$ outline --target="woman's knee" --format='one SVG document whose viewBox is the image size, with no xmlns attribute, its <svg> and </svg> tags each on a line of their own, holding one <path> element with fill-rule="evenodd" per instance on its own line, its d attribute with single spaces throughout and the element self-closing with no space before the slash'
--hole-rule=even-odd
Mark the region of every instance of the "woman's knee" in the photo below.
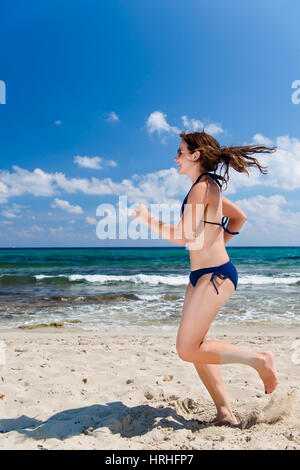
<svg viewBox="0 0 300 470">
<path fill-rule="evenodd" d="M 178 355 L 181 360 L 188 362 L 194 362 L 195 360 L 195 356 L 197 352 L 195 348 L 190 345 L 182 343 L 178 343 L 176 346 L 177 352 Z"/>
</svg>

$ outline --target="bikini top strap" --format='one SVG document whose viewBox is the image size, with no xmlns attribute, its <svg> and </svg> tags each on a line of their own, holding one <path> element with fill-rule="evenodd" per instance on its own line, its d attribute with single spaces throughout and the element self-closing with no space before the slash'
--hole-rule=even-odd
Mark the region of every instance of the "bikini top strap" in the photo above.
<svg viewBox="0 0 300 470">
<path fill-rule="evenodd" d="M 240 233 L 238 232 L 233 232 L 227 229 L 226 227 L 227 221 L 228 223 L 228 218 L 227 216 L 223 216 L 222 218 L 222 222 L 220 225 L 219 223 L 207 222 L 208 223 L 214 224 L 222 226 L 224 230 L 228 233 L 232 235 L 236 235 Z M 210 173 L 208 172 L 207 174 L 214 179 L 221 189 L 222 189 L 222 186 L 218 180 L 221 180 L 222 182 L 222 177 L 219 176 L 214 173 Z M 201 174 L 200 176 L 202 176 Z"/>
<path fill-rule="evenodd" d="M 219 223 L 213 222 L 202 220 L 202 222 L 212 224 L 221 226 L 227 233 L 234 235 L 239 234 L 239 232 L 233 232 L 228 230 L 225 225 L 226 225 L 227 221 L 228 221 L 228 217 L 227 216 L 223 216 L 222 218 L 222 222 L 221 224 Z"/>
<path fill-rule="evenodd" d="M 184 209 L 184 207 L 187 202 L 188 197 L 191 190 L 194 186 L 195 185 L 199 182 L 203 175 L 208 174 L 210 173 L 205 172 L 201 174 L 200 174 L 198 178 L 196 180 L 191 187 L 189 191 L 184 199 L 184 200 L 181 207 L 181 214 L 183 213 Z"/>
<path fill-rule="evenodd" d="M 210 175 L 209 174 L 211 173 L 205 172 L 199 175 L 199 176 L 195 182 L 196 183 L 193 183 L 192 187 L 198 183 L 202 177 L 203 176 L 206 174 Z"/>
<path fill-rule="evenodd" d="M 214 173 L 206 172 L 201 173 L 199 176 L 196 180 L 191 187 L 182 204 L 181 209 L 181 214 L 183 213 L 184 207 L 186 203 L 190 192 L 194 185 L 195 185 L 201 180 L 202 176 L 207 175 L 209 175 L 213 180 L 217 182 L 217 183 L 221 190 L 222 187 L 219 181 L 217 180 L 222 180 L 222 178 Z M 206 191 L 205 200 L 206 202 L 207 193 Z M 221 225 L 220 223 L 219 225 Z"/>
<path fill-rule="evenodd" d="M 219 181 L 219 180 L 223 181 L 221 176 L 214 173 L 212 173 L 208 172 L 207 174 L 217 183 L 220 189 L 222 189 L 222 186 L 220 182 Z"/>
<path fill-rule="evenodd" d="M 222 219 L 222 225 L 224 230 L 228 233 L 234 235 L 239 234 L 239 232 L 233 232 L 228 230 L 225 226 L 228 220 L 228 217 L 227 216 L 223 216 Z"/>
</svg>

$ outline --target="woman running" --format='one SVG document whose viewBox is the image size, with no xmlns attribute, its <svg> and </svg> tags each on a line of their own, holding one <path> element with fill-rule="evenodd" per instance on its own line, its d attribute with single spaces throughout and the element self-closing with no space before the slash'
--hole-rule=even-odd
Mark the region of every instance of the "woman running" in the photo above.
<svg viewBox="0 0 300 470">
<path fill-rule="evenodd" d="M 206 340 L 206 336 L 211 325 L 219 310 L 234 293 L 237 287 L 238 275 L 236 268 L 230 260 L 225 246 L 240 230 L 247 219 L 245 213 L 236 205 L 221 194 L 223 183 L 227 187 L 229 166 L 240 172 L 249 174 L 247 167 L 255 166 L 264 174 L 268 173 L 251 154 L 275 152 L 276 147 L 267 147 L 263 145 L 253 145 L 230 147 L 221 147 L 216 139 L 203 131 L 188 134 L 184 131 L 180 134 L 181 140 L 177 154 L 174 160 L 177 164 L 179 174 L 189 176 L 193 184 L 182 205 L 181 212 L 181 219 L 178 225 L 166 224 L 151 215 L 145 205 L 139 204 L 132 216 L 149 227 L 165 239 L 181 246 L 188 245 L 191 269 L 183 306 L 183 314 L 178 332 L 176 345 L 178 354 L 181 359 L 193 363 L 200 377 L 212 398 L 217 410 L 217 416 L 210 422 L 215 425 L 239 425 L 240 421 L 234 415 L 227 398 L 220 370 L 219 364 L 239 363 L 248 365 L 257 371 L 264 385 L 265 393 L 271 394 L 277 386 L 277 381 L 273 353 L 269 351 L 256 351 L 217 340 Z M 225 168 L 224 177 L 215 173 L 220 163 Z"/>
</svg>

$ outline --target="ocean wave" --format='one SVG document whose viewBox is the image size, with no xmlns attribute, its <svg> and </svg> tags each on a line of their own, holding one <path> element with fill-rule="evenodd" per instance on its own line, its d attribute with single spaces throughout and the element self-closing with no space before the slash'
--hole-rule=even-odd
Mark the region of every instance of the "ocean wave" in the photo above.
<svg viewBox="0 0 300 470">
<path fill-rule="evenodd" d="M 143 274 L 138 274 L 127 275 L 83 274 L 59 274 L 53 275 L 41 274 L 20 276 L 5 274 L 0 276 L 0 286 L 10 286 L 24 284 L 31 284 L 40 283 L 60 285 L 72 283 L 87 283 L 110 284 L 122 285 L 122 283 L 141 284 L 146 284 L 154 286 L 161 284 L 172 286 L 186 286 L 189 280 L 188 275 L 181 275 Z M 300 277 L 297 272 L 289 275 L 270 275 L 272 276 L 253 274 L 239 274 L 238 282 L 240 285 L 253 284 L 251 285 L 284 284 L 289 285 L 293 284 L 300 285 Z"/>
<path fill-rule="evenodd" d="M 99 283 L 103 284 L 108 283 L 114 283 L 127 282 L 137 284 L 142 284 L 144 283 L 154 285 L 162 284 L 166 284 L 175 286 L 182 285 L 186 285 L 188 281 L 188 275 L 185 276 L 181 275 L 165 275 L 145 274 L 123 275 L 113 275 L 91 274 L 81 275 L 83 274 L 73 274 L 69 275 L 60 275 L 56 276 L 42 275 L 35 275 L 36 280 L 43 280 L 49 278 L 57 277 L 61 278 L 62 277 L 67 278 L 71 282 L 81 281 L 91 283 Z"/>
<path fill-rule="evenodd" d="M 142 284 L 144 283 L 153 285 L 164 284 L 175 286 L 184 285 L 188 284 L 188 275 L 167 275 L 145 274 L 123 275 L 105 275 L 95 274 L 87 275 L 73 274 L 71 275 L 59 275 L 67 278 L 70 282 L 79 281 L 91 282 L 91 283 L 95 282 L 103 284 L 108 283 L 113 283 L 126 282 L 138 284 Z M 300 283 L 300 277 L 296 272 L 291 275 L 280 276 L 250 275 L 239 275 L 239 284 L 296 284 Z M 37 280 L 52 276 L 36 275 Z"/>
<path fill-rule="evenodd" d="M 238 282 L 240 284 L 247 284 L 262 285 L 270 284 L 287 284 L 285 285 L 292 284 L 298 284 L 300 281 L 300 276 L 289 276 L 285 277 L 281 276 L 274 276 L 254 275 L 239 275 Z"/>
</svg>

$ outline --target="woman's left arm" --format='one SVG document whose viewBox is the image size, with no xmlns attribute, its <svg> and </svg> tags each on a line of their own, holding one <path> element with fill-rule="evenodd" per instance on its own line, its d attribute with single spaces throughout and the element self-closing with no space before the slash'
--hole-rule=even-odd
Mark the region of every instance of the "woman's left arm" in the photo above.
<svg viewBox="0 0 300 470">
<path fill-rule="evenodd" d="M 247 220 L 247 217 L 243 210 L 234 203 L 225 197 L 221 195 L 222 205 L 222 214 L 226 216 L 230 219 L 234 219 Z"/>
<path fill-rule="evenodd" d="M 227 216 L 229 219 L 228 223 L 226 227 L 229 231 L 238 232 L 240 230 L 247 220 L 247 217 L 243 210 L 234 203 L 228 199 L 222 196 L 222 211 L 223 215 Z M 228 233 L 224 231 L 224 240 L 225 244 L 235 236 Z"/>
</svg>

